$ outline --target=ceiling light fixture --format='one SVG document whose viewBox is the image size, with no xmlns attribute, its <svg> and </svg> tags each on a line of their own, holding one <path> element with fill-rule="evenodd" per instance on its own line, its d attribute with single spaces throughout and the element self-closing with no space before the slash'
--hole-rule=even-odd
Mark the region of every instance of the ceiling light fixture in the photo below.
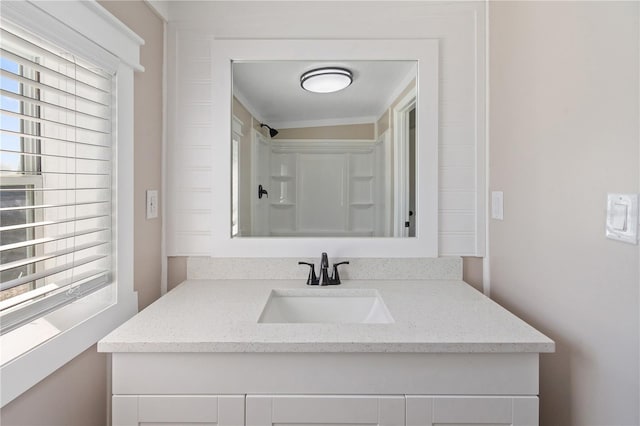
<svg viewBox="0 0 640 426">
<path fill-rule="evenodd" d="M 300 77 L 300 83 L 302 88 L 308 91 L 316 93 L 330 93 L 342 90 L 349 86 L 353 80 L 353 76 L 350 70 L 342 68 L 329 67 L 316 69 L 306 72 Z"/>
</svg>

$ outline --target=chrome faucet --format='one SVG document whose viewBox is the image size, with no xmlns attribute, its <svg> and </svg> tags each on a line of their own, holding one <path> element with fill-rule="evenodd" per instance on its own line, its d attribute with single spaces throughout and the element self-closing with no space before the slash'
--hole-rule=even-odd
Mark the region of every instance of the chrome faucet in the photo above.
<svg viewBox="0 0 640 426">
<path fill-rule="evenodd" d="M 329 266 L 329 262 L 327 253 L 323 252 L 321 256 L 320 269 L 320 275 L 318 278 L 315 273 L 315 268 L 313 263 L 299 261 L 298 264 L 303 264 L 310 267 L 309 274 L 306 284 L 309 285 L 319 285 L 323 286 L 330 285 L 339 285 L 341 283 L 338 271 L 338 266 L 344 264 L 349 264 L 349 261 L 338 262 L 333 265 L 333 272 L 330 277 L 328 272 Z"/>
</svg>

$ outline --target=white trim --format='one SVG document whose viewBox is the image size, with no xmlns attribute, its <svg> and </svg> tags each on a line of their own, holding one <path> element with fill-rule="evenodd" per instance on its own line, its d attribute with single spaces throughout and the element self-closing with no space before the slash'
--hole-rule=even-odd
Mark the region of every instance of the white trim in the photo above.
<svg viewBox="0 0 640 426">
<path fill-rule="evenodd" d="M 639 45 L 638 52 L 640 56 L 640 33 L 638 36 L 638 47 Z M 637 92 L 638 96 L 639 104 L 640 102 L 640 89 L 639 87 L 638 94 Z M 637 18 L 640 19 L 640 8 L 638 8 L 638 14 Z M 639 121 L 638 126 L 639 134 L 640 132 L 640 119 Z M 640 304 L 640 294 L 637 302 Z M 638 377 L 639 381 L 638 380 L 639 386 L 640 389 L 640 377 Z M 639 167 L 640 165 L 640 158 L 639 156 L 638 161 Z M 640 81 L 640 72 L 639 70 L 638 77 Z M 637 285 L 640 286 L 640 279 L 639 277 L 639 281 Z M 639 323 L 640 325 L 640 314 L 638 318 Z M 640 367 L 640 356 L 638 361 Z M 640 400 L 638 406 L 640 407 Z M 640 369 L 639 367 L 639 371 L 640 373 Z M 639 253 L 640 255 L 640 250 Z M 640 392 L 639 395 L 640 397 Z M 639 276 L 640 277 L 640 273 Z"/>
<path fill-rule="evenodd" d="M 117 200 L 113 203 L 117 209 L 115 229 L 117 233 L 117 240 L 114 246 L 117 251 L 117 260 L 116 279 L 120 281 L 118 288 L 118 300 L 120 300 L 121 294 L 134 295 L 137 303 L 137 294 L 134 290 L 134 267 L 133 263 L 134 255 L 134 187 L 132 183 L 134 179 L 134 72 L 124 64 L 121 64 L 117 77 L 117 123 L 113 124 L 118 127 L 114 132 L 117 137 L 116 149 L 117 159 L 113 180 L 117 193 Z"/>
<path fill-rule="evenodd" d="M 94 315 L 79 323 L 74 327 L 55 336 L 3 366 L 1 370 L 0 402 L 3 407 L 31 387 L 39 382 L 88 348 L 137 312 L 137 300 L 131 298 L 106 306 Z M 101 290 L 105 293 L 97 294 L 91 303 L 77 303 L 65 306 L 57 315 L 64 314 L 68 317 L 79 317 L 86 316 L 86 311 L 97 309 L 102 305 L 99 301 L 111 288 Z"/>
<path fill-rule="evenodd" d="M 393 186 L 389 179 L 385 179 L 384 186 L 384 198 L 383 202 L 384 206 L 384 217 L 385 221 L 384 226 L 384 236 L 393 236 Z M 388 128 L 383 134 L 379 136 L 378 141 L 383 144 L 384 162 L 383 166 L 384 176 L 390 176 L 392 172 L 392 155 L 391 132 Z"/>
<path fill-rule="evenodd" d="M 484 220 L 485 226 L 485 251 L 483 259 L 483 292 L 485 296 L 491 297 L 491 277 L 490 240 L 490 214 L 489 210 L 491 203 L 489 202 L 490 192 L 490 74 L 489 51 L 490 47 L 489 42 L 490 38 L 489 15 L 490 0 L 485 0 L 485 29 L 484 33 L 485 59 L 485 155 L 485 171 L 485 184 L 484 188 L 485 204 L 485 216 Z"/>
<path fill-rule="evenodd" d="M 211 195 L 219 207 L 212 210 L 210 218 L 212 243 L 211 257 L 243 256 L 248 257 L 281 256 L 286 257 L 314 256 L 323 251 L 327 251 L 338 257 L 344 253 L 351 257 L 438 257 L 438 157 L 439 49 L 438 40 L 428 39 L 358 40 L 257 40 L 253 39 L 231 40 L 216 39 L 212 41 L 211 52 L 213 72 L 212 89 L 214 94 L 212 127 L 214 131 L 211 143 L 211 157 L 214 182 L 227 182 L 230 172 L 231 101 L 228 94 L 232 93 L 230 63 L 234 60 L 298 60 L 300 56 L 313 57 L 319 60 L 418 60 L 418 101 L 417 120 L 419 129 L 416 155 L 421 166 L 416 172 L 418 187 L 416 196 L 417 210 L 421 212 L 420 220 L 416 227 L 416 238 L 279 238 L 275 239 L 253 238 L 229 238 L 230 210 L 230 185 L 211 185 Z"/>
<path fill-rule="evenodd" d="M 244 123 L 234 115 L 232 117 L 233 122 L 232 123 L 232 133 L 238 136 L 242 137 L 244 136 L 243 131 Z"/>
<path fill-rule="evenodd" d="M 308 120 L 300 121 L 293 121 L 273 122 L 271 123 L 272 127 L 279 129 L 301 128 L 334 126 L 364 124 L 374 124 L 377 120 L 377 116 L 364 116 L 360 117 L 349 117 L 329 119 Z"/>
<path fill-rule="evenodd" d="M 113 121 L 113 135 L 118 138 L 114 149 L 114 200 L 112 204 L 116 214 L 113 226 L 113 281 L 117 287 L 110 286 L 41 318 L 61 326 L 58 331 L 54 330 L 54 337 L 47 336 L 32 348 L 0 367 L 0 402 L 3 406 L 84 351 L 117 326 L 137 312 L 137 297 L 133 282 L 133 182 L 133 70 L 131 61 L 109 58 L 99 46 L 104 38 L 115 37 L 109 42 L 122 44 L 116 51 L 130 54 L 135 51 L 136 63 L 139 53 L 139 44 L 132 40 L 131 34 L 105 17 L 101 7 L 75 0 L 64 2 L 44 2 L 32 3 L 24 1 L 2 2 L 2 19 L 12 20 L 39 37 L 48 38 L 55 43 L 62 43 L 61 47 L 91 59 L 100 58 L 115 67 L 114 87 L 117 103 L 112 106 L 117 113 Z M 26 325 L 9 333 L 30 333 Z M 98 51 L 97 56 L 91 51 Z"/>
<path fill-rule="evenodd" d="M 168 110 L 167 106 L 168 100 L 168 83 L 167 79 L 168 67 L 167 57 L 168 47 L 168 26 L 167 22 L 163 22 L 163 52 L 162 75 L 162 136 L 161 159 L 161 190 L 160 188 L 161 207 L 161 295 L 167 294 L 168 288 L 168 267 L 167 244 L 167 199 L 168 189 L 167 185 L 168 155 Z"/>
<path fill-rule="evenodd" d="M 478 81 L 480 73 L 475 73 L 475 98 L 476 110 L 474 139 L 475 147 L 476 181 L 475 185 L 476 199 L 475 244 L 474 251 L 476 256 L 485 256 L 487 236 L 486 221 L 487 216 L 486 209 L 489 204 L 487 196 L 488 168 L 488 119 L 488 107 L 489 103 L 488 86 L 488 37 L 486 33 L 487 21 L 478 18 L 478 12 L 474 12 L 474 21 L 479 28 L 476 32 L 478 41 L 474 46 L 474 53 L 476 69 L 485 69 L 484 81 Z"/>
<path fill-rule="evenodd" d="M 393 109 L 394 157 L 394 234 L 395 237 L 408 237 L 407 233 L 408 229 L 404 227 L 404 219 L 408 217 L 408 204 L 406 198 L 400 198 L 400 194 L 405 194 L 407 190 L 408 178 L 409 171 L 407 167 L 409 159 L 409 145 L 408 147 L 409 136 L 406 131 L 408 127 L 408 113 L 417 105 L 417 89 L 414 87 L 401 99 Z M 419 128 L 416 131 L 416 140 L 418 137 Z"/>
<path fill-rule="evenodd" d="M 18 22 L 24 26 L 40 24 L 36 31 L 54 43 L 75 52 L 94 62 L 100 59 L 95 57 L 96 46 L 106 50 L 132 68 L 137 71 L 145 71 L 140 62 L 139 53 L 140 47 L 145 41 L 123 24 L 95 1 L 77 0 L 67 0 L 62 2 L 36 1 L 31 2 L 19 1 L 3 2 L 2 7 L 3 14 L 14 7 L 21 9 L 21 13 L 27 13 L 26 20 L 38 19 L 31 23 Z M 74 30 L 75 36 L 71 39 L 72 35 L 67 34 L 69 29 Z M 66 28 L 63 34 L 59 33 L 60 27 Z M 48 19 L 46 25 L 41 19 Z M 15 15 L 5 17 L 13 19 Z M 60 22 L 51 21 L 51 17 Z M 48 18 L 43 17 L 48 14 Z"/>
</svg>

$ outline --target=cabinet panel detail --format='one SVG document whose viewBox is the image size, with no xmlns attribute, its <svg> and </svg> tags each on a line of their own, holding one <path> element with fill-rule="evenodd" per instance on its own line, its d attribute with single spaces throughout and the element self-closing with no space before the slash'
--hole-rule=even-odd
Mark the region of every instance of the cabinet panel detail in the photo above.
<svg viewBox="0 0 640 426">
<path fill-rule="evenodd" d="M 112 402 L 113 417 L 112 422 L 113 426 L 166 425 L 180 424 L 178 425 L 244 426 L 244 395 L 226 396 L 202 395 L 148 395 L 128 396 L 114 395 Z"/>
<path fill-rule="evenodd" d="M 403 396 L 270 396 L 248 395 L 246 404 L 247 426 L 264 426 L 287 425 L 297 426 L 310 425 L 333 425 L 337 426 L 366 425 L 396 426 L 404 424 L 404 412 L 405 408 Z"/>
<path fill-rule="evenodd" d="M 468 425 L 499 425 L 530 426 L 538 424 L 538 397 L 489 397 L 479 396 L 457 397 L 419 396 L 406 396 L 407 416 L 406 426 L 413 426 L 457 425 L 461 424 Z"/>
<path fill-rule="evenodd" d="M 218 404 L 217 397 L 207 396 L 140 396 L 138 399 L 138 411 L 139 421 L 144 422 L 176 422 L 207 423 L 216 424 L 218 421 Z"/>
</svg>

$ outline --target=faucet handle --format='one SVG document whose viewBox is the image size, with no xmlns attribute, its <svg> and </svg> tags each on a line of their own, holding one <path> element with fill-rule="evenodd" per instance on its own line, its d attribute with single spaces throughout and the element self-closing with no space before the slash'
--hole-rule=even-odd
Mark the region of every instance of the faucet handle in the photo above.
<svg viewBox="0 0 640 426">
<path fill-rule="evenodd" d="M 333 268 L 333 274 L 331 278 L 330 283 L 332 285 L 337 285 L 341 284 L 341 282 L 338 271 L 338 266 L 340 265 L 347 264 L 351 263 L 348 261 L 344 261 L 342 262 L 334 263 Z"/>
<path fill-rule="evenodd" d="M 319 281 L 315 273 L 315 265 L 312 263 L 305 262 L 299 261 L 298 264 L 301 265 L 306 265 L 310 267 L 310 269 L 308 277 L 306 284 L 309 285 L 318 285 Z"/>
</svg>

